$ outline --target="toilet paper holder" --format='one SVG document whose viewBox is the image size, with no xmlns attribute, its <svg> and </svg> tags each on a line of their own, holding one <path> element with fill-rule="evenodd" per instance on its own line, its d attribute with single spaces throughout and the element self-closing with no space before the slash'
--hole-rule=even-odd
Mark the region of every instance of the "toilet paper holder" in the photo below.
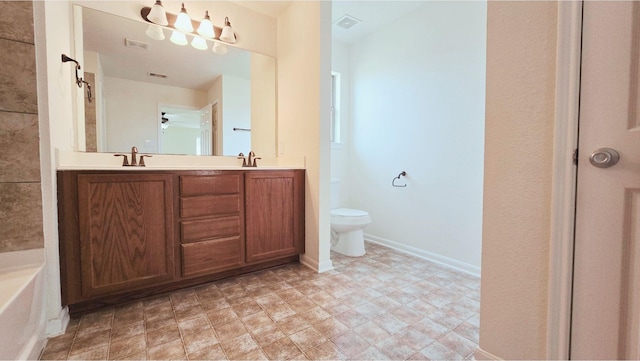
<svg viewBox="0 0 640 361">
<path fill-rule="evenodd" d="M 395 187 L 407 187 L 407 185 L 406 184 L 402 185 L 396 184 L 396 181 L 401 179 L 400 178 L 403 176 L 406 176 L 406 171 L 402 171 L 402 172 L 398 174 L 399 175 L 394 178 L 393 178 L 392 182 L 392 186 Z"/>
</svg>

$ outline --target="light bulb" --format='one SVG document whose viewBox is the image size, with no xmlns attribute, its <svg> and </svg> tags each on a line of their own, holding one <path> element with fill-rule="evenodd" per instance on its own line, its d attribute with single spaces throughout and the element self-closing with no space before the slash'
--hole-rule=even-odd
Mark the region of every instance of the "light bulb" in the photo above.
<svg viewBox="0 0 640 361">
<path fill-rule="evenodd" d="M 197 30 L 197 33 L 204 37 L 209 38 L 214 38 L 215 36 L 214 28 L 209 16 L 208 11 L 205 11 L 205 16 L 200 23 L 200 25 Z"/>
<path fill-rule="evenodd" d="M 228 50 L 227 46 L 221 43 L 217 42 L 215 42 L 212 48 L 212 51 L 215 53 L 219 55 L 223 55 L 227 53 L 228 51 Z"/>
<path fill-rule="evenodd" d="M 192 41 L 191 44 L 193 47 L 199 50 L 207 50 L 208 48 L 208 46 L 206 40 L 203 38 L 195 36 Z"/>
<path fill-rule="evenodd" d="M 188 15 L 184 6 L 183 2 L 182 5 L 181 12 L 178 14 L 174 27 L 179 30 L 188 33 L 190 33 L 194 31 L 189 15 Z"/>
<path fill-rule="evenodd" d="M 160 0 L 156 0 L 155 4 L 152 6 L 147 18 L 150 22 L 160 25 L 165 26 L 169 24 L 167 19 L 166 12 Z"/>
<path fill-rule="evenodd" d="M 223 29 L 219 39 L 222 41 L 229 43 L 234 43 L 236 42 L 236 38 L 234 33 L 231 27 L 228 17 L 225 17 L 225 25 Z"/>
<path fill-rule="evenodd" d="M 165 38 L 164 32 L 160 26 L 152 24 L 151 23 L 145 32 L 147 36 L 155 40 L 164 40 Z"/>
<path fill-rule="evenodd" d="M 181 32 L 174 30 L 170 38 L 171 42 L 177 45 L 187 45 L 188 41 L 185 34 Z"/>
</svg>

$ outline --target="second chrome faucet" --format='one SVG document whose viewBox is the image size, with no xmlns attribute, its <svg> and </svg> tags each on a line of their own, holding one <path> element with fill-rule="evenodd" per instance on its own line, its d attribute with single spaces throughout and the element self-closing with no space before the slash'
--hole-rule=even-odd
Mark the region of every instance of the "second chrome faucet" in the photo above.
<svg viewBox="0 0 640 361">
<path fill-rule="evenodd" d="M 243 153 L 239 153 L 238 157 L 236 158 L 243 160 L 242 167 L 257 167 L 257 160 L 262 158 L 258 157 L 255 157 L 255 153 L 251 150 L 246 158 L 245 157 Z"/>
</svg>

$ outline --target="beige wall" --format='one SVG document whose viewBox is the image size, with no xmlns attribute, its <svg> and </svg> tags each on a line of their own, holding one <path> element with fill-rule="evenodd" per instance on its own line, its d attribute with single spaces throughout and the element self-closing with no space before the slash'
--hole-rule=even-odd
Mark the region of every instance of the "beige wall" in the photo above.
<svg viewBox="0 0 640 361">
<path fill-rule="evenodd" d="M 546 359 L 546 334 L 552 164 L 555 87 L 557 2 L 488 2 L 487 53 L 487 72 L 483 240 L 480 330 L 480 349 L 503 359 Z"/>
<path fill-rule="evenodd" d="M 277 102 L 276 95 L 276 62 L 274 58 L 267 57 L 255 54 L 251 54 L 251 62 L 250 66 L 251 80 L 251 148 L 257 154 L 264 157 L 273 157 L 277 156 L 275 143 L 276 131 L 276 106 Z"/>
<path fill-rule="evenodd" d="M 70 5 L 68 1 L 34 1 L 34 17 L 37 66 L 38 114 L 40 125 L 40 147 L 42 186 L 43 222 L 47 278 L 47 333 L 51 335 L 63 332 L 63 325 L 68 319 L 61 307 L 59 253 L 57 207 L 57 193 L 55 179 L 56 148 L 67 150 L 73 150 L 75 139 L 75 122 L 74 111 L 78 97 L 82 98 L 82 92 L 76 91 L 74 68 L 71 63 L 62 63 L 60 60 L 61 52 L 71 56 L 72 22 Z"/>
<path fill-rule="evenodd" d="M 0 50 L 0 119 L 0 252 L 17 251 L 44 247 L 42 220 L 42 198 L 40 176 L 38 107 L 36 80 L 36 64 L 33 22 L 33 9 L 31 1 L 2 1 L 0 7 Z"/>
<path fill-rule="evenodd" d="M 306 164 L 305 225 L 305 235 L 306 253 L 302 260 L 306 264 L 321 271 L 331 267 L 329 244 L 329 235 L 330 141 L 329 137 L 331 68 L 330 19 L 331 3 L 324 1 L 302 1 L 293 3 L 278 18 L 278 60 L 277 65 L 278 83 L 278 123 L 277 127 L 279 156 L 304 156 Z"/>
</svg>

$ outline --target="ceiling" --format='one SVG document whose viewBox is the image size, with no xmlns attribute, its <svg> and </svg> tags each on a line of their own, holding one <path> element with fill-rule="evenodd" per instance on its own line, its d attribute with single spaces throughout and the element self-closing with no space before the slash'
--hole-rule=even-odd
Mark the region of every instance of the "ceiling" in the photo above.
<svg viewBox="0 0 640 361">
<path fill-rule="evenodd" d="M 250 9 L 268 16 L 276 18 L 291 4 L 292 0 L 287 1 L 255 0 L 232 0 L 232 2 L 236 4 Z"/>
<path fill-rule="evenodd" d="M 382 1 L 376 0 L 332 0 L 332 39 L 351 44 L 363 38 L 372 33 L 390 25 L 395 21 L 419 7 L 423 5 L 425 0 L 407 0 L 409 1 L 395 0 Z M 271 17 L 276 17 L 283 13 L 293 1 L 303 1 L 305 0 L 274 1 L 266 0 L 262 1 L 250 0 L 247 1 L 239 0 L 234 1 L 234 3 L 261 13 Z M 346 14 L 363 21 L 347 30 L 346 30 L 334 24 Z"/>
</svg>

